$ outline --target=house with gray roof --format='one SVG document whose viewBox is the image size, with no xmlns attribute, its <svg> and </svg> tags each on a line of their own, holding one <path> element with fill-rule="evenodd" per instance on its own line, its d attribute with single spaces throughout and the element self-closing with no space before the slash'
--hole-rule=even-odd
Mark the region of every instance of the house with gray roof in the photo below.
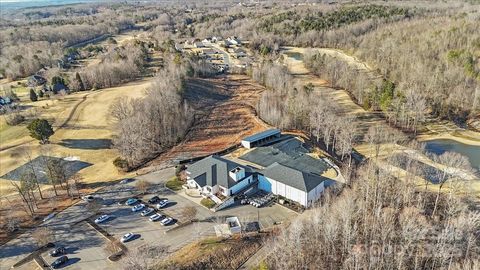
<svg viewBox="0 0 480 270">
<path fill-rule="evenodd" d="M 245 187 L 254 182 L 255 172 L 250 168 L 216 155 L 212 155 L 197 162 L 189 166 L 186 171 L 187 173 L 187 185 L 190 187 L 197 188 L 203 194 L 209 196 L 214 195 L 217 197 L 229 197 L 237 193 Z"/>
</svg>

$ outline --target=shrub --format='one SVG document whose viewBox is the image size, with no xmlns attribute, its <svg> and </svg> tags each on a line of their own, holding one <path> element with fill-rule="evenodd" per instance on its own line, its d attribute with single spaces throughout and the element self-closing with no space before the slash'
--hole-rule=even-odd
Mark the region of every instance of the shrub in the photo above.
<svg viewBox="0 0 480 270">
<path fill-rule="evenodd" d="M 51 125 L 47 120 L 43 119 L 34 119 L 27 127 L 27 128 L 30 132 L 30 136 L 38 140 L 43 144 L 47 142 L 48 142 L 49 137 L 54 134 L 54 132 Z"/>
<path fill-rule="evenodd" d="M 6 123 L 11 126 L 13 126 L 21 124 L 25 119 L 25 117 L 18 113 L 14 112 L 6 115 L 5 116 Z"/>
<path fill-rule="evenodd" d="M 38 97 L 34 90 L 35 89 L 30 89 L 30 94 L 29 92 L 30 99 L 32 102 L 36 102 L 38 99 Z"/>
<path fill-rule="evenodd" d="M 186 169 L 186 166 L 182 164 L 181 165 L 177 165 L 175 169 L 175 175 L 178 177 L 182 171 Z"/>
<path fill-rule="evenodd" d="M 205 199 L 202 199 L 200 203 L 204 206 L 210 209 L 211 208 L 213 208 L 216 204 L 212 199 L 208 198 L 203 198 Z"/>
<path fill-rule="evenodd" d="M 124 159 L 120 158 L 122 157 L 118 157 L 113 160 L 113 165 L 119 169 L 120 170 L 125 171 L 125 172 L 129 170 L 128 162 Z"/>
<path fill-rule="evenodd" d="M 168 187 L 170 189 L 175 190 L 173 191 L 181 190 L 184 183 L 177 177 L 173 177 L 173 178 L 168 181 L 167 180 L 166 187 Z"/>
</svg>

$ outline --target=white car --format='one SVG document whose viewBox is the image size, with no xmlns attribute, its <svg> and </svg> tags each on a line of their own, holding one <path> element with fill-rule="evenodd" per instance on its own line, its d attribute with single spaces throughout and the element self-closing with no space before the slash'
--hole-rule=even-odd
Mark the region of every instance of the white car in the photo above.
<svg viewBox="0 0 480 270">
<path fill-rule="evenodd" d="M 90 202 L 94 200 L 95 199 L 94 196 L 90 195 L 88 195 L 80 197 L 85 201 Z"/>
<path fill-rule="evenodd" d="M 148 208 L 143 211 L 141 213 L 142 216 L 146 216 L 153 212 L 155 210 L 152 208 Z"/>
<path fill-rule="evenodd" d="M 145 204 L 139 204 L 131 208 L 132 212 L 136 212 L 142 210 L 144 207 L 145 209 Z"/>
<path fill-rule="evenodd" d="M 170 224 L 173 220 L 173 218 L 169 217 L 167 218 L 166 218 L 160 221 L 160 222 L 162 225 L 166 225 Z"/>
<path fill-rule="evenodd" d="M 134 234 L 132 233 L 128 233 L 126 234 L 121 238 L 121 242 L 124 243 L 128 241 L 133 237 L 134 237 Z"/>
<path fill-rule="evenodd" d="M 161 200 L 157 205 L 157 208 L 160 209 L 166 206 L 169 202 L 167 199 L 163 199 L 165 200 Z"/>
<path fill-rule="evenodd" d="M 101 216 L 94 220 L 96 221 L 93 221 L 97 224 L 101 223 L 109 219 L 111 217 L 108 215 L 103 215 Z"/>
<path fill-rule="evenodd" d="M 149 220 L 153 222 L 158 220 L 163 219 L 166 217 L 160 214 L 157 213 L 155 214 L 151 216 L 150 216 Z"/>
</svg>

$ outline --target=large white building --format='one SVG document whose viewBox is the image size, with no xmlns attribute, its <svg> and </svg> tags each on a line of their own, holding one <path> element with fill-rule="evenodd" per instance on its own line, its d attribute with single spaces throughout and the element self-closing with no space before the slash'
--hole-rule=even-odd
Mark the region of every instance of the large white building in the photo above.
<svg viewBox="0 0 480 270">
<path fill-rule="evenodd" d="M 277 143 L 272 146 L 258 147 L 239 158 L 246 161 L 252 166 L 246 166 L 232 160 L 222 157 L 213 155 L 203 159 L 187 167 L 187 184 L 191 187 L 196 188 L 203 194 L 216 200 L 220 197 L 231 197 L 254 185 L 259 189 L 278 195 L 307 207 L 320 198 L 325 189 L 335 181 L 321 175 L 333 167 L 323 160 L 317 159 L 305 154 L 306 150 L 298 139 L 290 138 Z M 277 130 L 269 130 L 244 139 L 242 143 L 247 149 L 257 144 L 274 141 L 279 138 Z"/>
</svg>

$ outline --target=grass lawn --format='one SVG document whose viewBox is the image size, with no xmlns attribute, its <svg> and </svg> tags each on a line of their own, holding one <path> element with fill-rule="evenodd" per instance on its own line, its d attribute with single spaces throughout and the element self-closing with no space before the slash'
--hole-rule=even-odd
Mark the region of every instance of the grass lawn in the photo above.
<svg viewBox="0 0 480 270">
<path fill-rule="evenodd" d="M 69 95 L 62 99 L 44 100 L 36 102 L 26 102 L 25 104 L 33 106 L 38 110 L 38 117 L 48 119 L 54 126 L 55 133 L 50 139 L 51 143 L 43 148 L 37 141 L 31 139 L 27 130 L 24 125 L 11 127 L 0 121 L 0 141 L 1 147 L 14 146 L 0 152 L 0 176 L 26 163 L 25 156 L 26 150 L 34 158 L 46 151 L 48 155 L 59 157 L 75 157 L 79 160 L 93 164 L 93 165 L 80 171 L 81 175 L 86 183 L 109 181 L 131 176 L 120 172 L 113 164 L 113 160 L 118 156 L 118 151 L 108 145 L 113 134 L 112 127 L 112 122 L 109 116 L 109 107 L 118 98 L 136 98 L 144 95 L 144 90 L 150 85 L 151 79 L 145 79 L 120 86 L 101 90 L 76 93 Z M 4 194 L 12 191 L 12 187 L 8 181 L 1 179 L 0 184 L 0 191 Z M 67 124 L 61 129 L 56 129 L 65 122 Z"/>
<path fill-rule="evenodd" d="M 182 189 L 182 185 L 185 184 L 179 178 L 175 176 L 176 177 L 172 177 L 168 182 L 167 180 L 166 187 L 167 187 L 172 190 L 177 191 Z"/>
<path fill-rule="evenodd" d="M 213 208 L 216 204 L 212 199 L 208 198 L 203 198 L 205 199 L 202 199 L 200 203 L 204 206 L 210 209 L 211 208 Z"/>
</svg>

